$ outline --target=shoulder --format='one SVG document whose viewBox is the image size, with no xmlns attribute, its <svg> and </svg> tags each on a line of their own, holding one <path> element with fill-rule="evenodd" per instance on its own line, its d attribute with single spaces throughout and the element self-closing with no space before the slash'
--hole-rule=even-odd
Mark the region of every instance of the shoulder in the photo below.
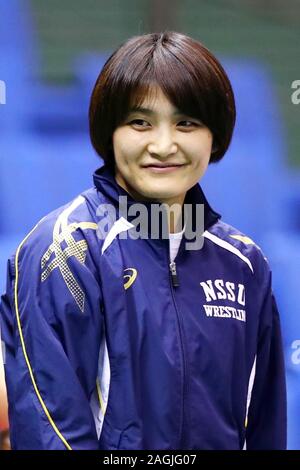
<svg viewBox="0 0 300 470">
<path fill-rule="evenodd" d="M 33 260 L 37 258 L 45 261 L 51 258 L 51 254 L 56 251 L 70 255 L 70 251 L 79 254 L 80 250 L 87 251 L 87 243 L 91 249 L 96 242 L 97 245 L 97 222 L 93 208 L 97 194 L 96 189 L 92 188 L 80 194 L 71 201 L 48 214 L 41 219 L 24 238 L 17 248 L 15 257 L 20 261 L 29 259 Z"/>
<path fill-rule="evenodd" d="M 242 262 L 246 263 L 248 266 L 250 271 L 256 276 L 261 277 L 267 276 L 270 270 L 267 259 L 259 245 L 246 234 L 234 227 L 222 221 L 219 221 L 204 232 L 204 237 L 212 243 L 224 250 L 230 253 Z"/>
</svg>

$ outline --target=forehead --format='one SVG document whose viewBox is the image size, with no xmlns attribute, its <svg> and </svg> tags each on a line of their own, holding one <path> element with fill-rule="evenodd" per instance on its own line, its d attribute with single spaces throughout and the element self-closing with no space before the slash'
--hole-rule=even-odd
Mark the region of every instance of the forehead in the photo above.
<svg viewBox="0 0 300 470">
<path fill-rule="evenodd" d="M 142 88 L 133 93 L 132 98 L 130 102 L 130 110 L 133 108 L 140 108 L 140 107 L 154 110 L 159 112 L 162 108 L 166 109 L 170 109 L 172 111 L 176 111 L 177 109 L 169 99 L 164 93 L 160 87 L 152 85 L 147 88 Z"/>
</svg>

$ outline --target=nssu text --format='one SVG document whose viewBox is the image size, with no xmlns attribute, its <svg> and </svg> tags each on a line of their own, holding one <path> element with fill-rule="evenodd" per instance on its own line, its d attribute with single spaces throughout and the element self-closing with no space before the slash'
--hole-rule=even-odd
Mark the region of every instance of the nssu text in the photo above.
<svg viewBox="0 0 300 470">
<path fill-rule="evenodd" d="M 220 300 L 226 300 L 233 303 L 237 303 L 243 307 L 245 306 L 245 286 L 242 284 L 238 284 L 220 279 L 213 280 L 215 281 L 210 280 L 199 282 L 203 290 L 206 298 L 206 302 L 210 302 Z M 243 308 L 238 309 L 234 307 L 221 305 L 223 306 L 210 304 L 208 305 L 203 305 L 207 317 L 232 318 L 246 323 L 246 312 Z"/>
</svg>

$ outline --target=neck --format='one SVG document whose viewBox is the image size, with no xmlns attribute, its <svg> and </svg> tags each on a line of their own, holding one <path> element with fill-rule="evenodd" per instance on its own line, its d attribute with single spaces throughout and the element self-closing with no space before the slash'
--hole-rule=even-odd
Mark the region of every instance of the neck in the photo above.
<svg viewBox="0 0 300 470">
<path fill-rule="evenodd" d="M 159 201 L 162 203 L 166 204 L 166 205 L 168 209 L 168 223 L 169 233 L 174 233 L 181 232 L 183 229 L 183 224 L 182 217 L 183 211 L 182 211 L 185 195 L 185 194 L 171 199 Z"/>
</svg>

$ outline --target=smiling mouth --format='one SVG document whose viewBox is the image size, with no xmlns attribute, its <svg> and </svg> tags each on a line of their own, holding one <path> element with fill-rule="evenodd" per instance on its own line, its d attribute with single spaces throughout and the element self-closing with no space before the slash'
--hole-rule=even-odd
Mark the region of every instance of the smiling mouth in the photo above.
<svg viewBox="0 0 300 470">
<path fill-rule="evenodd" d="M 154 164 L 144 165 L 143 168 L 157 173 L 164 173 L 172 171 L 175 171 L 185 166 L 185 164 L 177 164 L 173 163 L 175 164 Z"/>
<path fill-rule="evenodd" d="M 153 164 L 149 165 L 145 165 L 142 167 L 146 170 L 152 171 L 154 173 L 170 173 L 170 172 L 178 170 L 184 166 L 186 165 L 182 164 L 172 163 L 169 164 L 170 163 L 163 165 L 156 164 L 158 165 Z"/>
<path fill-rule="evenodd" d="M 171 162 L 157 162 L 159 161 L 147 164 L 142 165 L 145 167 L 153 166 L 158 167 L 180 166 L 183 166 L 184 164 L 185 163 Z"/>
</svg>

